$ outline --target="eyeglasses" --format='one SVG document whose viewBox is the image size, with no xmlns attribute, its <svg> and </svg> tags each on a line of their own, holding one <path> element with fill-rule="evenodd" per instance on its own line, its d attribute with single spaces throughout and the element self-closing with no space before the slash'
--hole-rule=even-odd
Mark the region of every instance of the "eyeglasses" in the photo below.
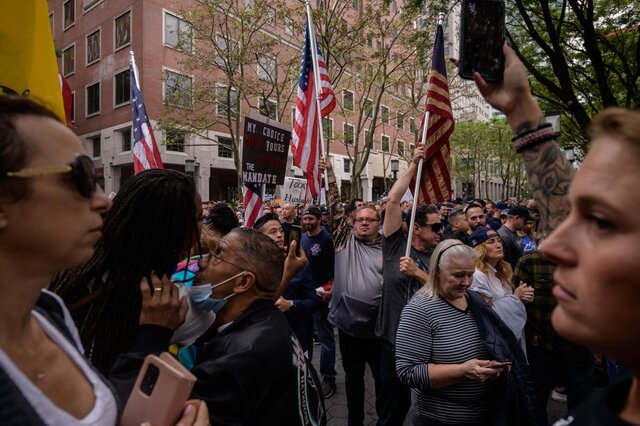
<svg viewBox="0 0 640 426">
<path fill-rule="evenodd" d="M 357 223 L 361 223 L 365 222 L 368 223 L 379 222 L 379 219 L 373 218 L 358 218 L 354 220 L 356 224 Z"/>
<path fill-rule="evenodd" d="M 7 172 L 6 176 L 12 178 L 29 178 L 57 174 L 69 174 L 72 182 L 75 184 L 76 188 L 81 195 L 86 198 L 92 198 L 96 191 L 97 179 L 93 160 L 85 155 L 76 155 L 73 161 L 66 165 L 58 166 L 47 166 L 26 168 L 15 171 Z"/>
<path fill-rule="evenodd" d="M 435 223 L 431 224 L 427 223 L 419 226 L 429 227 L 430 228 L 432 232 L 436 233 L 441 231 L 443 227 L 442 223 Z"/>
<path fill-rule="evenodd" d="M 216 259 L 216 260 L 224 262 L 233 266 L 241 270 L 246 270 L 246 268 L 240 266 L 223 258 L 221 255 L 222 251 L 220 247 L 218 247 L 213 250 L 210 251 L 209 256 L 209 260 L 212 258 Z"/>
</svg>

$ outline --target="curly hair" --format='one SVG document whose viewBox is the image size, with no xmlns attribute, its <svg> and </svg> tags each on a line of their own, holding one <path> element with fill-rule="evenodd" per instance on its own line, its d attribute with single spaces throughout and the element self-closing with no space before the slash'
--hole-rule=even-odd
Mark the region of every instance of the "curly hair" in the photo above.
<svg viewBox="0 0 640 426">
<path fill-rule="evenodd" d="M 513 271 L 511 265 L 503 259 L 500 259 L 495 266 L 496 272 L 495 276 L 500 280 L 504 288 L 513 291 L 514 287 L 511 281 L 513 275 Z M 483 272 L 484 274 L 488 275 L 489 271 L 486 259 L 487 250 L 484 242 L 474 248 L 479 257 L 476 262 L 476 268 Z"/>
</svg>

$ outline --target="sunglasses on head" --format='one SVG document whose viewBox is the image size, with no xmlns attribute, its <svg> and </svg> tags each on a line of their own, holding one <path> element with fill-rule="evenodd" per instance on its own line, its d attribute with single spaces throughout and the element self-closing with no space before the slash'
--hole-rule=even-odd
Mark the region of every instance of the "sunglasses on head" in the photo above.
<svg viewBox="0 0 640 426">
<path fill-rule="evenodd" d="M 66 165 L 58 166 L 46 166 L 20 169 L 16 171 L 7 172 L 6 176 L 12 178 L 30 178 L 55 174 L 69 174 L 71 180 L 80 194 L 86 198 L 92 198 L 96 191 L 97 179 L 94 164 L 92 159 L 85 155 L 76 155 L 73 161 Z"/>
</svg>

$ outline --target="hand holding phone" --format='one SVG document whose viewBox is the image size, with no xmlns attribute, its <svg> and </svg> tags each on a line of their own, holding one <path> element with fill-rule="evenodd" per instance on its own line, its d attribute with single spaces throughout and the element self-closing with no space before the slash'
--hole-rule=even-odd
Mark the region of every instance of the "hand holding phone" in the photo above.
<svg viewBox="0 0 640 426">
<path fill-rule="evenodd" d="M 151 355 L 147 356 L 126 405 L 120 424 L 124 426 L 138 426 L 144 422 L 150 422 L 155 426 L 165 426 L 174 425 L 180 418 L 185 404 L 197 379 L 169 353 L 165 352 L 159 356 Z"/>
<path fill-rule="evenodd" d="M 291 225 L 288 237 L 288 244 L 290 245 L 292 241 L 296 241 L 296 257 L 300 257 L 300 245 L 302 233 L 302 228 L 298 225 L 293 224 L 295 225 Z"/>
<path fill-rule="evenodd" d="M 473 80 L 473 72 L 477 72 L 487 81 L 501 81 L 503 77 L 505 60 L 502 48 L 505 40 L 505 7 L 502 0 L 463 0 L 461 18 L 460 51 L 460 57 L 458 63 L 459 76 L 464 79 Z"/>
</svg>

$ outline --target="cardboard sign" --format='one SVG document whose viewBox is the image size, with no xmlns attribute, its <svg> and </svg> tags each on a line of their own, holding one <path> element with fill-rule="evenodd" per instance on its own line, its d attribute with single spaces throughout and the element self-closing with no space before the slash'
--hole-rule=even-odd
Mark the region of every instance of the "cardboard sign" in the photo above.
<svg viewBox="0 0 640 426">
<path fill-rule="evenodd" d="M 252 111 L 250 115 L 245 118 L 242 164 L 242 174 L 244 182 L 260 184 L 284 184 L 291 133 L 291 129 L 287 126 Z"/>
<path fill-rule="evenodd" d="M 307 181 L 303 178 L 286 177 L 284 181 L 284 185 L 280 188 L 280 196 L 283 204 L 288 203 L 296 205 L 299 204 L 303 204 L 305 201 Z"/>
</svg>

